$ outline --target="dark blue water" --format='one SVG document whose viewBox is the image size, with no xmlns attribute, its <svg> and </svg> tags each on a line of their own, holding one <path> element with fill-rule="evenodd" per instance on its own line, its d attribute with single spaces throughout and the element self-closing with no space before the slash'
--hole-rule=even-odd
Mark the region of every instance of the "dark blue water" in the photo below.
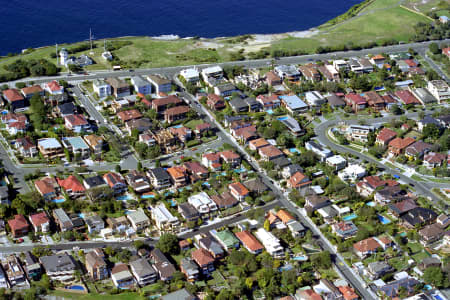
<svg viewBox="0 0 450 300">
<path fill-rule="evenodd" d="M 89 38 L 89 31 L 91 27 L 95 38 L 102 38 L 135 35 L 156 36 L 166 34 L 175 34 L 182 37 L 195 36 L 208 37 L 231 36 L 249 33 L 277 33 L 304 30 L 321 24 L 344 12 L 362 0 L 216 0 L 128 0 L 71 0 L 2 0 L 0 7 L 0 54 L 11 52 L 18 52 L 25 48 L 85 40 Z"/>
</svg>

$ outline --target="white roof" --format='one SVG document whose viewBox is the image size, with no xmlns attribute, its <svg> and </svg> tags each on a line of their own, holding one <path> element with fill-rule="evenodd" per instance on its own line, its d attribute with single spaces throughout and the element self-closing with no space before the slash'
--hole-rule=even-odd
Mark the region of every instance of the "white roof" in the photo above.
<svg viewBox="0 0 450 300">
<path fill-rule="evenodd" d="M 197 208 L 204 205 L 208 205 L 211 203 L 213 203 L 212 199 L 210 198 L 206 192 L 201 192 L 201 193 L 191 196 L 188 198 L 188 202 L 196 208 Z"/>
<path fill-rule="evenodd" d="M 165 222 L 175 222 L 179 220 L 171 214 L 169 210 L 165 207 L 165 205 L 161 203 L 153 208 L 152 211 L 153 218 L 157 219 L 158 221 L 162 223 Z"/>
<path fill-rule="evenodd" d="M 204 74 L 209 74 L 223 72 L 222 68 L 221 67 L 217 65 L 218 66 L 214 66 L 203 69 L 202 72 Z"/>
<path fill-rule="evenodd" d="M 44 148 L 45 149 L 61 148 L 61 144 L 59 142 L 56 138 L 43 138 L 38 141 L 38 145 Z"/>
<path fill-rule="evenodd" d="M 197 69 L 193 68 L 189 68 L 191 69 L 185 69 L 180 72 L 181 75 L 185 78 L 195 78 L 199 77 L 199 73 Z"/>
<path fill-rule="evenodd" d="M 323 96 L 317 91 L 310 91 L 305 93 L 305 98 L 309 101 L 313 102 L 314 101 L 323 99 Z"/>
<path fill-rule="evenodd" d="M 347 161 L 346 160 L 345 158 L 344 158 L 340 155 L 333 155 L 335 156 L 328 157 L 326 160 L 327 163 L 334 164 L 332 165 L 339 164 Z"/>
<path fill-rule="evenodd" d="M 278 251 L 283 249 L 278 238 L 277 238 L 271 233 L 267 231 L 263 228 L 259 228 L 255 233 L 255 235 L 258 239 L 264 246 L 269 253 Z"/>
</svg>

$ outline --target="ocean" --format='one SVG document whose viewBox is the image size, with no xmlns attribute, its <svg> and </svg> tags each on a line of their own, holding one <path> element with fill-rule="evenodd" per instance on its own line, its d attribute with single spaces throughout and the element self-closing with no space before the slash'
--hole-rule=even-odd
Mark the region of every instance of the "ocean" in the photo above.
<svg viewBox="0 0 450 300">
<path fill-rule="evenodd" d="M 210 38 L 254 33 L 265 34 L 306 30 L 319 25 L 343 13 L 362 0 L 208 0 L 164 0 L 160 1 L 150 0 L 74 0 L 63 1 L 57 0 L 45 0 L 41 1 L 29 0 L 3 0 L 0 10 L 0 56 L 12 52 L 16 53 L 26 48 L 81 41 L 89 38 L 89 32 L 91 28 L 95 39 L 136 35 L 155 36 L 172 34 L 187 37 L 197 36 Z"/>
</svg>

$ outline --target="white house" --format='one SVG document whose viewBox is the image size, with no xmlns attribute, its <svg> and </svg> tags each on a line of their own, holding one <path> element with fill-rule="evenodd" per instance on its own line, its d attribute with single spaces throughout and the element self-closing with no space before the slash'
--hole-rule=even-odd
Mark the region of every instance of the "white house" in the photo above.
<svg viewBox="0 0 450 300">
<path fill-rule="evenodd" d="M 338 173 L 338 176 L 341 180 L 346 181 L 351 181 L 353 182 L 365 176 L 366 175 L 366 171 L 362 166 L 354 164 L 352 164 Z"/>
<path fill-rule="evenodd" d="M 148 95 L 151 94 L 151 84 L 146 80 L 139 76 L 135 76 L 131 77 L 131 82 L 133 85 L 135 92 L 140 93 L 144 95 Z"/>
<path fill-rule="evenodd" d="M 168 231 L 173 232 L 177 232 L 180 224 L 178 218 L 174 217 L 170 212 L 165 206 L 162 202 L 161 204 L 152 207 L 151 214 L 153 220 L 154 220 L 157 227 L 161 232 L 165 232 Z"/>
<path fill-rule="evenodd" d="M 445 81 L 441 80 L 433 80 L 428 82 L 427 88 L 430 93 L 438 100 L 438 104 L 445 100 L 450 99 L 450 88 L 448 84 Z"/>
<path fill-rule="evenodd" d="M 310 91 L 305 93 L 305 99 L 307 103 L 310 107 L 318 107 L 327 102 L 326 98 L 317 91 Z"/>
<path fill-rule="evenodd" d="M 309 141 L 305 144 L 305 148 L 313 152 L 320 157 L 321 161 L 325 161 L 326 159 L 327 158 L 332 156 L 333 155 L 332 151 L 313 141 Z"/>
<path fill-rule="evenodd" d="M 208 213 L 217 211 L 217 206 L 214 201 L 210 198 L 206 192 L 201 192 L 201 193 L 191 196 L 188 199 L 188 203 L 192 205 L 197 211 L 203 215 L 204 214 L 208 214 Z"/>
<path fill-rule="evenodd" d="M 111 95 L 111 86 L 105 81 L 101 79 L 97 79 L 93 81 L 93 89 L 96 94 L 100 97 L 98 98 L 103 98 L 107 97 Z"/>
<path fill-rule="evenodd" d="M 345 168 L 345 167 L 347 163 L 346 159 L 344 158 L 340 155 L 333 155 L 335 156 L 327 157 L 326 160 L 327 165 L 331 166 L 332 167 L 337 171 L 341 170 L 341 169 Z"/>
<path fill-rule="evenodd" d="M 284 257 L 284 249 L 281 245 L 279 239 L 277 238 L 271 233 L 267 231 L 263 228 L 259 228 L 255 233 L 256 238 L 262 243 L 266 250 L 269 254 L 276 258 L 280 258 Z"/>
<path fill-rule="evenodd" d="M 187 82 L 195 84 L 196 83 L 200 80 L 200 75 L 197 69 L 195 68 L 188 68 L 190 69 L 185 69 L 181 71 L 180 72 L 180 76 L 184 78 L 186 81 Z"/>
</svg>

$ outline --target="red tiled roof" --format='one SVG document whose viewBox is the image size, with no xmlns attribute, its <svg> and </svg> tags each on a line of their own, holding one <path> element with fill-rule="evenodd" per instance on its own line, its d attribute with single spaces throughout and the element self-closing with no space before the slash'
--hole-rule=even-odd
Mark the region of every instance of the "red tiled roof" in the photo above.
<svg viewBox="0 0 450 300">
<path fill-rule="evenodd" d="M 7 113 L 6 115 L 2 115 L 1 117 L 2 121 L 6 123 L 6 122 L 17 121 L 27 122 L 27 118 L 25 114 L 17 113 Z"/>
<path fill-rule="evenodd" d="M 276 216 L 285 224 L 292 220 L 295 220 L 293 216 L 288 212 L 282 209 L 277 212 Z"/>
<path fill-rule="evenodd" d="M 16 122 L 10 123 L 6 126 L 9 128 L 16 128 L 18 130 L 25 130 L 26 128 L 26 123 L 24 122 L 18 121 L 20 122 Z"/>
<path fill-rule="evenodd" d="M 179 115 L 184 114 L 190 111 L 190 107 L 188 106 L 176 106 L 178 107 L 174 107 L 167 109 L 164 113 L 164 115 L 171 116 L 175 115 Z"/>
<path fill-rule="evenodd" d="M 276 157 L 283 155 L 283 152 L 276 147 L 272 145 L 269 145 L 258 149 L 258 153 L 259 152 L 261 156 L 265 156 L 269 158 Z"/>
<path fill-rule="evenodd" d="M 24 216 L 22 215 L 16 215 L 15 214 L 14 219 L 8 220 L 8 223 L 12 231 L 22 230 L 28 228 L 28 224 Z"/>
<path fill-rule="evenodd" d="M 300 187 L 308 184 L 311 183 L 308 178 L 307 176 L 300 172 L 296 172 L 290 177 L 289 182 L 291 187 L 294 188 L 298 188 Z"/>
<path fill-rule="evenodd" d="M 57 178 L 57 181 L 60 186 L 65 190 L 70 190 L 73 192 L 84 192 L 85 190 L 84 186 L 83 186 L 77 178 L 77 177 L 71 175 L 65 179 L 61 179 Z"/>
<path fill-rule="evenodd" d="M 388 128 L 383 128 L 379 133 L 377 136 L 377 139 L 383 142 L 386 142 L 396 137 L 397 135 L 398 134 L 394 131 Z"/>
<path fill-rule="evenodd" d="M 409 67 L 417 67 L 418 65 L 418 63 L 414 60 L 412 59 L 408 59 L 403 61 L 407 64 L 408 64 Z"/>
<path fill-rule="evenodd" d="M 78 126 L 87 125 L 88 123 L 84 115 L 78 114 L 74 114 L 72 115 L 68 115 L 64 117 L 65 121 L 66 121 L 72 125 L 70 126 Z"/>
<path fill-rule="evenodd" d="M 424 161 L 427 161 L 428 163 L 435 164 L 441 163 L 445 160 L 446 156 L 446 155 L 439 153 L 434 152 L 430 152 L 424 156 Z"/>
<path fill-rule="evenodd" d="M 54 80 L 52 81 L 48 83 L 47 82 L 47 87 L 52 91 L 57 91 L 61 90 L 61 87 L 57 81 Z"/>
<path fill-rule="evenodd" d="M 234 190 L 235 191 L 241 196 L 245 196 L 249 194 L 249 190 L 241 183 L 240 182 L 230 183 L 229 186 L 230 190 Z"/>
<path fill-rule="evenodd" d="M 38 213 L 31 215 L 30 216 L 31 223 L 36 227 L 38 227 L 49 222 L 49 219 L 46 213 L 45 212 L 41 212 L 39 213 Z"/>
<path fill-rule="evenodd" d="M 204 157 L 209 161 L 215 161 L 220 160 L 220 153 L 205 153 L 207 154 L 203 154 L 203 158 Z"/>
<path fill-rule="evenodd" d="M 126 182 L 124 178 L 121 175 L 114 172 L 109 172 L 105 174 L 104 173 L 103 177 L 107 184 L 112 188 L 116 185 L 114 184 L 121 183 L 126 184 Z"/>
<path fill-rule="evenodd" d="M 192 259 L 200 266 L 204 266 L 210 264 L 214 262 L 214 259 L 208 251 L 202 248 L 200 248 L 198 249 L 193 251 L 191 254 Z"/>
<path fill-rule="evenodd" d="M 152 103 L 156 107 L 170 104 L 174 104 L 176 105 L 183 102 L 183 101 L 176 96 L 172 95 L 166 97 L 154 99 Z"/>
<path fill-rule="evenodd" d="M 360 241 L 356 243 L 353 245 L 354 249 L 360 252 L 364 253 L 370 251 L 374 251 L 380 247 L 380 245 L 375 239 L 371 237 Z"/>
<path fill-rule="evenodd" d="M 21 89 L 22 93 L 26 95 L 29 94 L 40 93 L 44 90 L 38 85 L 32 85 L 34 86 L 26 87 L 25 87 Z"/>
<path fill-rule="evenodd" d="M 56 182 L 57 181 L 53 178 L 49 177 L 45 177 L 40 180 L 36 180 L 35 182 L 35 186 L 40 193 L 44 195 L 50 193 L 54 193 L 55 191 L 54 185 Z"/>
<path fill-rule="evenodd" d="M 400 91 L 396 91 L 395 94 L 405 105 L 412 104 L 420 104 L 420 102 L 410 91 L 406 90 L 398 90 Z"/>
<path fill-rule="evenodd" d="M 12 102 L 24 100 L 24 98 L 17 89 L 10 89 L 3 91 L 3 95 L 8 101 Z"/>
<path fill-rule="evenodd" d="M 345 98 L 347 102 L 351 102 L 353 104 L 359 105 L 364 104 L 368 103 L 367 102 L 361 95 L 353 93 L 348 93 L 350 94 L 345 95 Z"/>
<path fill-rule="evenodd" d="M 350 286 L 339 286 L 338 288 L 339 290 L 342 294 L 345 300 L 354 300 L 359 299 L 359 297 L 355 292 Z"/>
<path fill-rule="evenodd" d="M 130 110 L 122 111 L 117 114 L 118 117 L 124 122 L 134 119 L 138 119 L 142 117 L 143 115 L 136 109 L 132 109 Z"/>
<path fill-rule="evenodd" d="M 259 148 L 269 145 L 268 141 L 266 139 L 262 138 L 257 138 L 259 139 L 252 140 L 248 143 L 251 145 L 255 147 L 255 148 Z"/>
<path fill-rule="evenodd" d="M 196 130 L 199 131 L 203 131 L 208 129 L 212 127 L 211 126 L 209 123 L 204 122 L 204 123 L 199 124 L 196 126 Z"/>
<path fill-rule="evenodd" d="M 415 142 L 415 141 L 413 138 L 409 137 L 404 138 L 404 139 L 398 137 L 389 142 L 389 147 L 392 147 L 400 150 L 404 149 Z"/>
<path fill-rule="evenodd" d="M 241 242 L 245 247 L 251 251 L 258 251 L 263 249 L 263 245 L 248 231 L 241 231 L 243 232 L 239 232 L 235 233 L 236 236 Z"/>
<path fill-rule="evenodd" d="M 226 160 L 231 160 L 238 159 L 241 157 L 233 151 L 229 150 L 226 150 L 219 153 L 222 158 Z"/>
</svg>

